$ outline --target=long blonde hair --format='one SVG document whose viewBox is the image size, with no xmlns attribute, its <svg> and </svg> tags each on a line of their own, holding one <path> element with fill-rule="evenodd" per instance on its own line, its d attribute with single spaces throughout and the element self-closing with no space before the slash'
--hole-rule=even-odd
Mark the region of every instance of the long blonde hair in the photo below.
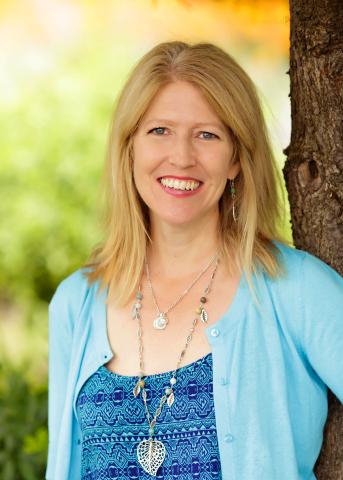
<svg viewBox="0 0 343 480">
<path fill-rule="evenodd" d="M 237 223 L 232 218 L 232 198 L 228 184 L 219 202 L 220 218 L 220 251 L 230 271 L 233 267 L 230 252 L 236 252 L 237 263 L 246 274 L 250 286 L 253 290 L 251 279 L 261 266 L 272 278 L 281 273 L 282 267 L 277 257 L 277 249 L 271 240 L 287 243 L 281 232 L 285 216 L 285 201 L 282 195 L 281 179 L 272 152 L 262 111 L 255 86 L 249 77 L 231 56 L 220 48 L 210 43 L 189 44 L 179 41 L 159 43 L 143 56 L 132 71 L 117 100 L 112 122 L 101 188 L 105 195 L 105 201 L 103 221 L 104 227 L 104 241 L 93 250 L 87 263 L 85 273 L 89 283 L 99 281 L 100 289 L 109 287 L 108 298 L 120 306 L 126 305 L 140 281 L 148 243 L 152 241 L 149 235 L 149 210 L 140 197 L 135 186 L 132 173 L 133 153 L 133 138 L 143 116 L 160 88 L 171 82 L 178 80 L 188 81 L 199 88 L 222 121 L 228 128 L 233 139 L 235 151 L 235 161 L 240 161 L 241 169 L 235 180 Z"/>
</svg>

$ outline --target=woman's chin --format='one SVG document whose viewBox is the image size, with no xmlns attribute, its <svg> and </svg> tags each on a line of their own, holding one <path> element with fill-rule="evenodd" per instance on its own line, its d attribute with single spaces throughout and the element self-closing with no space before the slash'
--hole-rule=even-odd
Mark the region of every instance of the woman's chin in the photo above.
<svg viewBox="0 0 343 480">
<path fill-rule="evenodd" d="M 194 225 L 202 219 L 204 218 L 204 212 L 173 212 L 161 214 L 161 212 L 157 213 L 152 213 L 152 223 L 159 225 L 159 224 L 168 225 L 175 227 L 187 226 Z"/>
</svg>

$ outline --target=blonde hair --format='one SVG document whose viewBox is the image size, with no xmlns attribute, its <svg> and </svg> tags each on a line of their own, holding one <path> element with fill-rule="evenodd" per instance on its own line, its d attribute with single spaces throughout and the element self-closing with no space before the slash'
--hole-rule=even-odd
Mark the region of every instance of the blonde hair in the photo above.
<svg viewBox="0 0 343 480">
<path fill-rule="evenodd" d="M 108 298 L 120 306 L 126 305 L 140 281 L 148 243 L 151 239 L 149 235 L 149 219 L 148 208 L 141 199 L 134 184 L 132 171 L 134 134 L 155 95 L 164 85 L 177 80 L 187 81 L 199 88 L 229 131 L 234 142 L 235 160 L 240 162 L 241 168 L 235 180 L 236 196 L 235 203 L 237 222 L 232 219 L 232 198 L 228 184 L 219 202 L 220 218 L 220 252 L 229 270 L 232 271 L 232 251 L 236 254 L 236 263 L 245 273 L 253 292 L 252 275 L 257 273 L 259 266 L 272 277 L 279 275 L 282 269 L 277 257 L 277 249 L 272 240 L 288 243 L 283 237 L 281 231 L 285 216 L 284 197 L 281 203 L 281 179 L 272 152 L 262 111 L 255 86 L 249 77 L 231 56 L 215 45 L 208 43 L 189 44 L 179 41 L 159 43 L 142 57 L 131 73 L 117 100 L 110 132 L 105 169 L 101 185 L 105 195 L 104 218 L 105 240 L 94 248 L 87 263 L 85 275 L 90 284 L 99 280 L 101 289 L 109 286 Z"/>
</svg>

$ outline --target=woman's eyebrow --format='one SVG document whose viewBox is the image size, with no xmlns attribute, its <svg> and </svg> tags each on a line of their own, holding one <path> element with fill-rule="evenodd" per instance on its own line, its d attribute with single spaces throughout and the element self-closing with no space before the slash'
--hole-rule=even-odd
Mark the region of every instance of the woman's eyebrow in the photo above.
<svg viewBox="0 0 343 480">
<path fill-rule="evenodd" d="M 197 122 L 192 124 L 192 126 L 196 127 L 207 126 L 212 126 L 216 128 L 223 130 L 221 131 L 226 131 L 224 126 L 221 124 L 217 122 L 210 121 L 208 122 Z M 154 118 L 156 119 L 151 119 L 144 122 L 143 123 L 144 125 L 148 125 L 151 123 L 156 123 L 154 122 L 161 123 L 175 125 L 178 123 L 174 121 L 173 120 L 160 118 Z"/>
</svg>

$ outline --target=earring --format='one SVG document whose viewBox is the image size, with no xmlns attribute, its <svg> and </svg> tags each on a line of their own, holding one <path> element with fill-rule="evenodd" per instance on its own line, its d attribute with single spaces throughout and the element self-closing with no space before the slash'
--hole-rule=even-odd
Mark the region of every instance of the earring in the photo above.
<svg viewBox="0 0 343 480">
<path fill-rule="evenodd" d="M 237 219 L 235 209 L 235 192 L 234 179 L 230 179 L 230 191 L 232 199 L 232 213 L 234 221 L 237 222 Z"/>
</svg>

